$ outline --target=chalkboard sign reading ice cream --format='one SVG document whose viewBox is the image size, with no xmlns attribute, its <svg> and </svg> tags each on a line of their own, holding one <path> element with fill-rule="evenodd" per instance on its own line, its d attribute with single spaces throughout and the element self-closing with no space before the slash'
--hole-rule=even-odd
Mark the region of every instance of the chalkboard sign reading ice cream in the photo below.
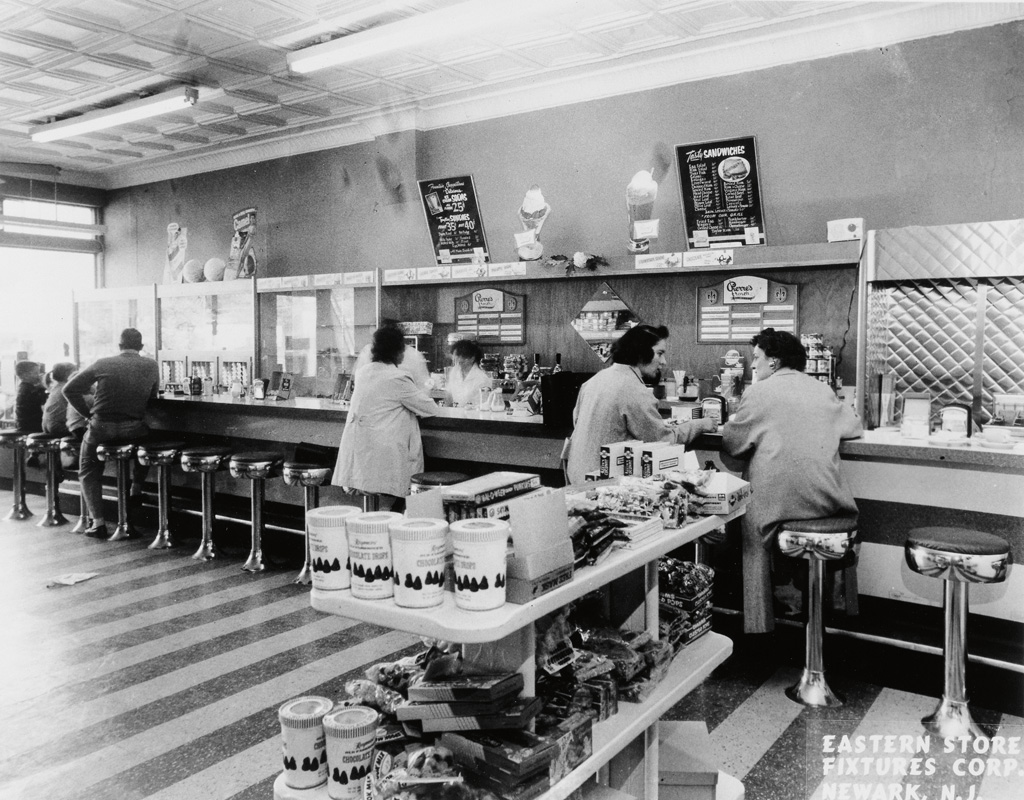
<svg viewBox="0 0 1024 800">
<path fill-rule="evenodd" d="M 754 136 L 675 146 L 679 173 L 681 197 L 688 249 L 699 248 L 766 244 Z"/>
<path fill-rule="evenodd" d="M 461 176 L 431 180 L 418 181 L 420 194 L 437 264 L 484 262 L 489 260 L 482 222 L 472 177 Z"/>
</svg>

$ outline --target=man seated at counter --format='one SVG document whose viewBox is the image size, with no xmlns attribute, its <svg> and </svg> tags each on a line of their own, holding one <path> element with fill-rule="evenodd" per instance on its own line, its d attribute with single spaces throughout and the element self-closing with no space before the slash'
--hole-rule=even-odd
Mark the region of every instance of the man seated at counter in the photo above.
<svg viewBox="0 0 1024 800">
<path fill-rule="evenodd" d="M 399 332 L 403 339 L 404 355 L 397 365 L 400 371 L 410 376 L 418 388 L 428 390 L 433 387 L 433 382 L 430 376 L 425 357 L 416 349 L 404 343 L 404 334 L 398 321 L 393 319 L 385 319 L 382 324 L 381 328 L 392 328 Z M 358 356 L 353 371 L 354 378 L 361 367 L 372 362 L 371 343 L 363 347 Z"/>
<path fill-rule="evenodd" d="M 688 444 L 701 433 L 716 431 L 716 425 L 713 419 L 699 419 L 686 422 L 670 422 L 661 416 L 652 388 L 660 382 L 663 370 L 667 365 L 664 355 L 669 332 L 666 327 L 640 324 L 627 331 L 612 344 L 610 355 L 612 363 L 582 385 L 573 414 L 574 431 L 562 456 L 567 458 L 566 474 L 569 484 L 583 483 L 587 474 L 600 468 L 600 448 L 603 444 L 631 440 L 647 442 L 664 441 Z"/>
<path fill-rule="evenodd" d="M 839 516 L 857 517 L 858 509 L 840 467 L 840 440 L 861 437 L 862 425 L 850 406 L 840 401 L 829 386 L 804 373 L 807 350 L 793 334 L 767 327 L 751 339 L 754 382 L 743 394 L 739 407 L 723 427 L 722 460 L 726 468 L 740 472 L 751 483 L 752 497 L 741 522 L 744 624 L 745 633 L 765 633 L 774 630 L 772 574 L 775 553 L 776 591 L 782 604 L 793 604 L 801 593 L 792 580 L 801 561 L 780 556 L 773 546 L 781 522 Z"/>
<path fill-rule="evenodd" d="M 448 373 L 445 388 L 446 394 L 451 403 L 460 407 L 476 406 L 479 402 L 480 391 L 492 389 L 492 379 L 479 365 L 483 355 L 480 347 L 476 341 L 469 339 L 462 339 L 454 342 L 450 348 L 452 366 Z"/>
</svg>

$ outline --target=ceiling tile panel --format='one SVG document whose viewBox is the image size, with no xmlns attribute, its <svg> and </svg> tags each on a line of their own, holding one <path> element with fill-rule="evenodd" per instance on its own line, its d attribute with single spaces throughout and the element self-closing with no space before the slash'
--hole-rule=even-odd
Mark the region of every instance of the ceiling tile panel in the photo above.
<svg viewBox="0 0 1024 800">
<path fill-rule="evenodd" d="M 33 42 L 24 40 L 11 33 L 5 28 L 0 34 L 0 52 L 4 57 L 18 59 L 30 64 L 36 64 L 48 57 L 51 52 L 49 48 Z"/>
<path fill-rule="evenodd" d="M 218 27 L 194 17 L 188 17 L 169 20 L 165 19 L 134 29 L 132 33 L 139 41 L 146 40 L 152 44 L 166 47 L 168 51 L 184 55 L 214 55 L 242 43 L 246 37 L 229 27 Z M 226 4 L 236 8 L 238 4 Z"/>
<path fill-rule="evenodd" d="M 93 0 L 68 0 L 64 2 L 48 4 L 52 14 L 58 12 L 69 17 L 75 17 L 95 25 L 100 25 L 112 31 L 129 31 L 164 17 L 168 14 L 168 9 L 165 5 L 141 0 L 134 2 L 127 0 L 104 0 L 100 2 Z"/>
</svg>

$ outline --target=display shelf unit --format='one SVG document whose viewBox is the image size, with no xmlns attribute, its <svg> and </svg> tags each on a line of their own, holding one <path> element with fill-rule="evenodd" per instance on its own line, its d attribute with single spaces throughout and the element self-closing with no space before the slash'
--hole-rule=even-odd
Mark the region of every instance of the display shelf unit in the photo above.
<svg viewBox="0 0 1024 800">
<path fill-rule="evenodd" d="M 725 272 L 794 269 L 807 267 L 846 266 L 860 263 L 862 241 L 846 241 L 842 242 L 790 245 L 719 248 L 706 252 L 729 253 L 729 260 L 713 266 L 683 267 L 683 253 L 675 253 L 674 266 L 650 268 L 637 268 L 637 256 L 609 257 L 609 266 L 603 266 L 594 271 L 578 270 L 571 276 L 574 281 L 579 279 L 703 272 Z M 418 271 L 415 267 L 401 270 L 402 278 L 388 276 L 389 270 L 383 272 L 382 287 L 420 285 L 563 279 L 567 277 L 564 270 L 556 266 L 547 266 L 541 261 L 483 264 L 472 274 L 461 277 L 432 277 L 417 278 Z M 436 276 L 436 265 L 423 267 L 425 275 Z"/>
<path fill-rule="evenodd" d="M 486 649 L 489 663 L 518 669 L 525 675 L 524 695 L 535 695 L 535 622 L 540 618 L 605 585 L 635 573 L 643 573 L 643 626 L 657 638 L 658 634 L 658 558 L 722 526 L 725 518 L 711 515 L 670 530 L 632 550 L 617 550 L 601 564 L 577 570 L 573 580 L 523 605 L 507 604 L 495 610 L 475 612 L 457 608 L 452 593 L 446 594 L 443 605 L 425 609 L 401 608 L 390 599 L 372 601 L 353 598 L 350 590 L 328 591 L 312 589 L 311 604 L 318 610 L 434 638 L 462 643 L 469 650 L 476 645 L 496 643 Z M 638 704 L 620 702 L 618 714 L 594 725 L 593 754 L 569 775 L 541 796 L 545 800 L 562 800 L 614 760 L 631 742 L 643 735 L 643 795 L 646 800 L 656 800 L 658 792 L 658 719 L 730 656 L 733 642 L 724 636 L 710 632 L 683 648 L 676 656 L 667 675 L 648 699 Z"/>
</svg>

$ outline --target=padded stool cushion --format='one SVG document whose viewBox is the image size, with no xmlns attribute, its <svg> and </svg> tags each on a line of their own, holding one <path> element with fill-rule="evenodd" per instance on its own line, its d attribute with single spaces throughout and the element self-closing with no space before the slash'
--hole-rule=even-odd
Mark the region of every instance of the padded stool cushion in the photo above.
<svg viewBox="0 0 1024 800">
<path fill-rule="evenodd" d="M 231 447 L 206 446 L 204 447 L 191 447 L 183 450 L 181 456 L 181 462 L 183 470 L 188 471 L 213 472 L 219 469 L 227 469 L 227 458 L 231 453 Z"/>
<path fill-rule="evenodd" d="M 1009 545 L 1004 539 L 992 534 L 968 529 L 945 527 L 927 527 L 911 530 L 906 541 L 906 547 L 917 546 L 959 555 L 993 555 L 1000 556 L 1009 554 Z"/>
<path fill-rule="evenodd" d="M 469 476 L 460 472 L 448 471 L 430 471 L 426 472 L 417 473 L 411 476 L 411 483 L 415 485 L 426 486 L 449 486 L 469 480 Z"/>
<path fill-rule="evenodd" d="M 218 446 L 201 446 L 199 447 L 190 447 L 182 449 L 182 456 L 208 457 L 220 455 L 221 456 L 229 456 L 232 452 L 231 448 Z"/>
<path fill-rule="evenodd" d="M 112 458 L 116 460 L 127 460 L 135 457 L 137 446 L 134 442 L 114 441 L 98 444 L 96 450 L 97 456 L 102 460 L 108 458 Z"/>
<path fill-rule="evenodd" d="M 852 533 L 856 531 L 858 519 L 856 516 L 834 516 L 808 520 L 793 520 L 782 523 L 779 531 L 785 531 L 805 533 L 831 534 L 838 533 Z"/>
<path fill-rule="evenodd" d="M 27 446 L 30 451 L 36 452 L 53 450 L 55 451 L 60 449 L 62 437 L 58 436 L 41 433 L 28 434 L 27 441 Z"/>
<path fill-rule="evenodd" d="M 283 461 L 282 457 L 279 453 L 271 451 L 246 451 L 232 454 L 230 460 L 235 463 L 242 464 L 254 464 L 268 462 L 275 463 L 279 463 Z"/>
<path fill-rule="evenodd" d="M 327 482 L 330 478 L 333 471 L 332 467 L 314 463 L 294 461 L 285 461 L 282 469 L 285 482 L 290 485 L 319 486 Z"/>
<path fill-rule="evenodd" d="M 138 445 L 139 452 L 144 451 L 148 453 L 155 454 L 167 452 L 180 452 L 184 447 L 186 443 L 179 441 L 162 441 L 144 442 Z"/>
<path fill-rule="evenodd" d="M 18 430 L 5 429 L 0 431 L 0 446 L 5 447 L 12 448 L 17 446 L 24 445 L 29 434 Z"/>
</svg>

